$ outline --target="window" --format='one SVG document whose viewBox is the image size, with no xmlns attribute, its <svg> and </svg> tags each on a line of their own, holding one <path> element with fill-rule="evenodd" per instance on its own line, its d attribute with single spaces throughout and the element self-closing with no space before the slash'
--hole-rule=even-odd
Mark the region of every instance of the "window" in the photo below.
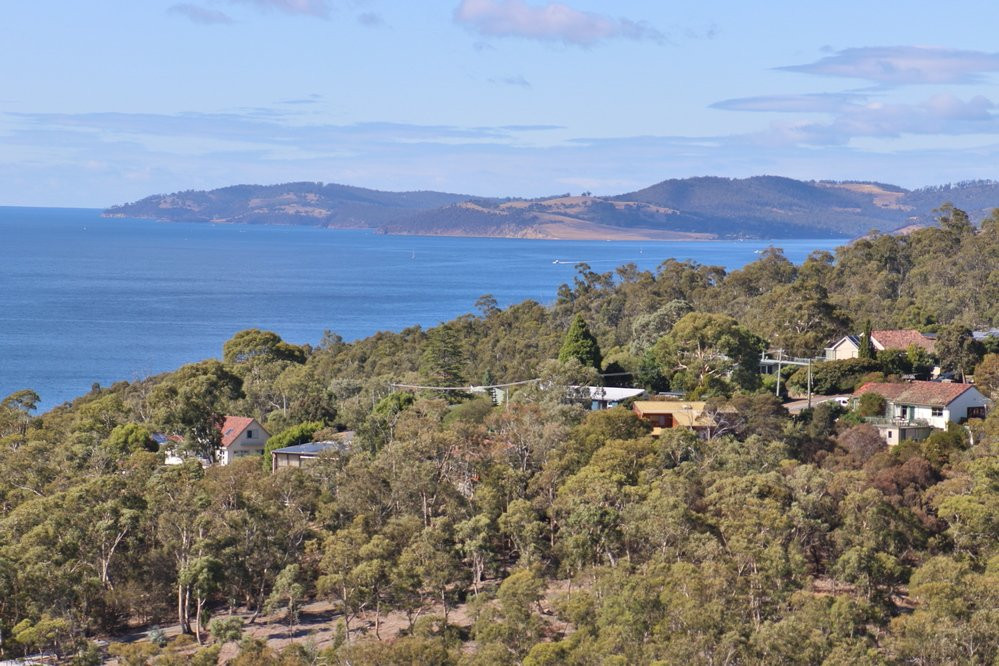
<svg viewBox="0 0 999 666">
<path fill-rule="evenodd" d="M 247 438 L 248 439 L 252 439 L 253 437 L 253 431 L 248 429 L 246 432 Z"/>
<path fill-rule="evenodd" d="M 932 407 L 932 416 L 935 417 L 942 417 L 944 411 L 942 407 Z"/>
</svg>

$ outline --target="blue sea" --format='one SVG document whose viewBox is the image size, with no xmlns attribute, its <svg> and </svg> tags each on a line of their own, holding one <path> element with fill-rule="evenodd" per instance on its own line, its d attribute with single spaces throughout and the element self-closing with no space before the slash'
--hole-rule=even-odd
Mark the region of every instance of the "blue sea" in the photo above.
<svg viewBox="0 0 999 666">
<path fill-rule="evenodd" d="M 87 392 L 95 381 L 105 386 L 119 380 L 134 380 L 220 354 L 223 343 L 239 330 L 255 327 L 273 330 L 292 343 L 317 343 L 328 328 L 350 341 L 383 330 L 397 331 L 412 325 L 432 326 L 472 310 L 477 297 L 491 292 L 502 307 L 528 298 L 550 304 L 561 283 L 571 283 L 577 262 L 585 262 L 600 273 L 628 262 L 653 271 L 666 258 L 688 259 L 733 269 L 755 260 L 758 251 L 775 243 L 792 261 L 801 262 L 813 249 L 835 249 L 844 239 L 818 239 L 786 241 L 622 242 L 387 236 L 361 230 L 335 230 L 295 227 L 161 223 L 147 220 L 102 219 L 98 210 L 0 207 L 0 398 L 24 387 L 39 392 L 45 409 Z"/>
</svg>

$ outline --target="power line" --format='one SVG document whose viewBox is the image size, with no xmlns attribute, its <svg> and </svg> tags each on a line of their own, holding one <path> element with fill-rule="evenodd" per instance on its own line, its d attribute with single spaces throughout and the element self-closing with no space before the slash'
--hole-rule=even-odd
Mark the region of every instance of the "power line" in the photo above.
<svg viewBox="0 0 999 666">
<path fill-rule="evenodd" d="M 439 386 L 415 385 L 396 383 L 389 383 L 388 386 L 398 389 L 429 390 L 444 391 L 456 391 L 471 392 L 475 390 L 484 390 L 510 387 L 529 384 L 541 381 L 540 377 L 531 379 L 507 383 L 487 385 L 449 386 Z M 619 372 L 615 373 L 605 373 L 597 376 L 603 377 L 624 376 L 630 376 L 634 373 L 624 372 Z"/>
<path fill-rule="evenodd" d="M 512 386 L 528 384 L 540 381 L 539 378 L 501 384 L 468 386 L 438 386 L 416 385 L 389 383 L 389 387 L 421 390 L 458 391 L 468 391 L 498 388 L 503 388 Z"/>
</svg>

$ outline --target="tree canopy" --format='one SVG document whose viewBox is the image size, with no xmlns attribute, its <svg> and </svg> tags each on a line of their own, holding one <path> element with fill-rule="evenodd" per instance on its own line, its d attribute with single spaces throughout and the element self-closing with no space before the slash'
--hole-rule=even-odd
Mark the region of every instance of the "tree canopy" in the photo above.
<svg viewBox="0 0 999 666">
<path fill-rule="evenodd" d="M 943 365 L 975 375 L 981 389 L 995 389 L 996 349 L 976 341 L 970 330 L 997 326 L 998 213 L 976 231 L 955 208 L 942 210 L 941 226 L 901 236 L 872 235 L 794 266 L 775 249 L 737 272 L 670 259 L 651 272 L 628 266 L 602 274 L 583 264 L 547 307 L 531 300 L 502 309 L 486 297 L 477 316 L 467 315 L 428 330 L 416 326 L 347 343 L 331 332 L 317 348 L 289 345 L 266 331 L 245 331 L 226 343 L 222 360 L 202 361 L 156 377 L 100 388 L 38 416 L 36 394 L 22 390 L 0 401 L 0 657 L 51 651 L 74 663 L 100 663 L 103 648 L 93 639 L 149 629 L 147 638 L 108 647 L 122 663 L 214 663 L 224 654 L 235 664 L 515 664 L 665 663 L 912 664 L 993 663 L 999 656 L 999 528 L 999 412 L 889 448 L 862 418 L 885 408 L 872 397 L 852 411 L 828 401 L 792 417 L 761 381 L 756 367 L 766 343 L 805 354 L 861 327 L 915 326 L 936 334 Z M 357 433 L 350 449 L 320 454 L 310 466 L 265 472 L 258 458 L 205 466 L 195 459 L 168 466 L 152 445 L 152 432 L 181 437 L 200 455 L 212 453 L 225 414 L 253 416 L 275 433 L 270 448 L 349 428 Z M 590 413 L 564 387 L 593 382 L 602 362 L 618 364 L 641 382 L 703 398 L 718 427 L 705 437 L 677 428 L 652 437 L 650 426 L 625 407 Z M 861 381 L 924 372 L 931 360 L 922 349 L 812 365 L 814 389 L 849 392 Z M 511 385 L 497 398 L 398 386 L 463 385 L 484 378 Z M 333 629 L 312 640 L 332 624 L 306 604 L 313 600 L 334 608 Z M 280 629 L 252 630 L 260 622 L 281 623 Z M 788 384 L 803 387 L 807 377 L 795 372 Z"/>
</svg>

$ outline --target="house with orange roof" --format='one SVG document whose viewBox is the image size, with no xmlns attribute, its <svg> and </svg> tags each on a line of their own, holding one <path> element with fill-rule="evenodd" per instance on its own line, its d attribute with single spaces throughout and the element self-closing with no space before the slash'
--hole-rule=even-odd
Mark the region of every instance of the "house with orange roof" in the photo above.
<svg viewBox="0 0 999 666">
<path fill-rule="evenodd" d="M 262 455 L 266 443 L 270 436 L 268 432 L 252 417 L 227 416 L 221 428 L 221 450 L 219 454 L 219 464 L 226 465 L 238 458 L 250 455 Z"/>
<path fill-rule="evenodd" d="M 923 381 L 913 381 L 902 383 L 888 383 L 870 382 L 863 385 L 853 394 L 854 404 L 865 394 L 874 393 L 884 397 L 886 405 L 885 412 L 881 417 L 872 418 L 867 421 L 875 426 L 889 445 L 896 444 L 907 439 L 923 440 L 935 429 L 946 429 L 949 423 L 961 423 L 970 418 L 983 418 L 993 403 L 971 384 Z"/>
<path fill-rule="evenodd" d="M 635 401 L 632 406 L 632 411 L 640 418 L 652 425 L 652 436 L 658 436 L 665 430 L 675 428 L 683 428 L 692 430 L 702 437 L 710 438 L 713 430 L 717 427 L 717 422 L 706 410 L 706 403 L 701 401 L 653 400 Z"/>
<path fill-rule="evenodd" d="M 871 341 L 875 351 L 892 350 L 907 350 L 912 346 L 922 349 L 930 354 L 935 353 L 935 339 L 916 330 L 908 329 L 906 330 L 876 330 L 871 332 Z M 842 338 L 830 347 L 826 348 L 825 352 L 826 360 L 841 360 L 859 357 L 861 336 L 855 335 L 849 335 Z"/>
</svg>

